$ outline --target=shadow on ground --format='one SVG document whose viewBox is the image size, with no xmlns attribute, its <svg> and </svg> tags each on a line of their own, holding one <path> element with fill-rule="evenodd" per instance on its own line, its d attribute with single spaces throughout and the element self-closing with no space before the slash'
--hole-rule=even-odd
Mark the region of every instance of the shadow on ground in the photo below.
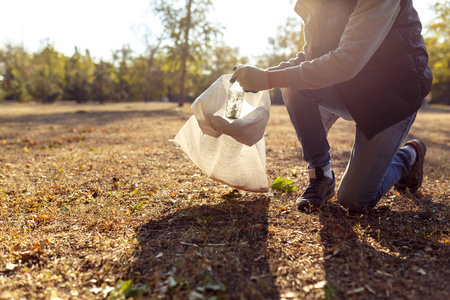
<svg viewBox="0 0 450 300">
<path fill-rule="evenodd" d="M 364 215 L 350 217 L 337 203 L 330 203 L 320 215 L 320 219 L 323 226 L 321 236 L 325 251 L 324 255 L 326 278 L 325 294 L 332 299 L 450 299 L 450 265 L 449 261 L 450 253 L 450 245 L 439 241 L 439 235 L 448 235 L 448 225 L 445 220 L 449 210 L 447 206 L 431 202 L 431 197 L 421 196 L 418 198 L 398 198 L 394 201 L 407 201 L 406 205 L 414 205 L 420 209 L 403 209 L 399 211 L 392 209 L 389 204 L 379 207 Z"/>
<path fill-rule="evenodd" d="M 32 125 L 32 124 L 55 125 L 76 125 L 99 126 L 106 125 L 110 123 L 132 119 L 142 118 L 163 117 L 179 119 L 183 118 L 187 119 L 186 114 L 174 107 L 173 108 L 153 110 L 109 110 L 102 111 L 100 110 L 91 111 L 82 109 L 71 112 L 51 113 L 43 113 L 25 114 L 18 116 L 0 116 L 0 123 L 15 123 Z"/>
<path fill-rule="evenodd" d="M 430 106 L 422 106 L 424 107 L 420 108 L 420 112 L 435 113 L 450 113 L 450 106 L 443 106 L 445 105 L 437 106 L 432 105 Z"/>
<path fill-rule="evenodd" d="M 267 220 L 268 200 L 264 195 L 252 196 L 251 200 L 225 201 L 216 205 L 205 205 L 178 210 L 161 218 L 150 221 L 136 230 L 140 248 L 136 251 L 131 275 L 134 283 L 148 284 L 147 296 L 169 298 L 173 295 L 194 299 L 208 299 L 212 297 L 231 299 L 278 299 L 279 297 L 266 257 L 268 226 Z"/>
</svg>

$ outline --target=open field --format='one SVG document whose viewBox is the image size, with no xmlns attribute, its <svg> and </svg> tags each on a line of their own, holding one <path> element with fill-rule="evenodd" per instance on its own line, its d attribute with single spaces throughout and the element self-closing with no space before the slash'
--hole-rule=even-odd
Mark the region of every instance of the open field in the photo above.
<svg viewBox="0 0 450 300">
<path fill-rule="evenodd" d="M 420 112 L 409 136 L 424 139 L 428 147 L 424 184 L 419 195 L 389 193 L 374 210 L 364 215 L 348 215 L 333 198 L 320 212 L 305 214 L 297 211 L 293 202 L 307 185 L 306 164 L 300 159 L 301 151 L 284 106 L 273 106 L 266 134 L 268 180 L 273 180 L 279 176 L 292 178 L 299 191 L 291 192 L 271 191 L 268 195 L 243 192 L 226 196 L 232 189 L 205 177 L 171 141 L 192 113 L 188 104 L 180 109 L 173 103 L 134 103 L 74 106 L 70 105 L 29 106 L 0 105 L 0 299 L 120 299 L 126 297 L 155 299 L 450 299 L 450 110 L 426 108 Z M 330 132 L 334 170 L 339 181 L 351 151 L 354 127 L 352 122 L 338 121 Z"/>
</svg>

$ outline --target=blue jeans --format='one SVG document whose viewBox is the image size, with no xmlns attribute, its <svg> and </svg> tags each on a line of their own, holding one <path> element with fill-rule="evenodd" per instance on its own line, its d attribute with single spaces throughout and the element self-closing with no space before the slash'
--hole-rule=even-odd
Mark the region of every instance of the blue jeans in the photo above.
<svg viewBox="0 0 450 300">
<path fill-rule="evenodd" d="M 410 153 L 401 146 L 415 118 L 415 114 L 378 133 L 369 141 L 357 126 L 353 148 L 346 170 L 342 177 L 338 192 L 338 199 L 342 206 L 352 211 L 359 211 L 374 207 L 379 201 L 391 188 L 398 181 L 408 175 L 411 169 L 410 163 L 411 159 Z M 343 100 L 333 87 L 319 90 L 307 90 L 295 93 L 288 89 L 282 89 L 283 98 L 287 108 L 290 118 L 302 147 L 304 160 L 308 163 L 308 168 L 324 167 L 330 162 L 330 148 L 327 138 L 328 131 L 340 116 L 348 121 L 353 119 L 344 104 Z"/>
</svg>

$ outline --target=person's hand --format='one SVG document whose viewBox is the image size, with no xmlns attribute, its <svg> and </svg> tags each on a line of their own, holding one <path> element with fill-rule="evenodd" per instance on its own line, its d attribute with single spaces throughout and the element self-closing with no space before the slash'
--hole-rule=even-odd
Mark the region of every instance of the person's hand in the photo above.
<svg viewBox="0 0 450 300">
<path fill-rule="evenodd" d="M 267 76 L 267 71 L 256 67 L 250 66 L 245 66 L 239 65 L 233 68 L 235 70 L 230 81 L 232 84 L 237 80 L 245 92 L 251 92 L 256 93 L 260 91 L 270 89 L 268 82 Z"/>
</svg>

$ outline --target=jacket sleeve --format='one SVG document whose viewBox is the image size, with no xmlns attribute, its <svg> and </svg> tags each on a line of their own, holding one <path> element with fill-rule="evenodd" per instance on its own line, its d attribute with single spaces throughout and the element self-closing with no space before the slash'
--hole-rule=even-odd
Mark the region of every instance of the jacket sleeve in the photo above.
<svg viewBox="0 0 450 300">
<path fill-rule="evenodd" d="M 306 60 L 306 57 L 304 52 L 299 52 L 295 58 L 291 58 L 289 61 L 280 63 L 278 66 L 272 67 L 268 69 L 272 71 L 275 70 L 283 70 L 287 68 L 300 65 L 300 64 Z"/>
<path fill-rule="evenodd" d="M 294 90 L 313 89 L 318 89 L 327 87 L 341 83 L 350 80 L 355 77 L 366 64 L 377 50 L 389 32 L 400 10 L 400 0 L 358 0 L 357 4 L 349 19 L 341 38 L 338 48 L 320 57 L 311 61 L 305 61 L 296 67 L 285 68 L 286 75 L 290 88 Z"/>
</svg>

